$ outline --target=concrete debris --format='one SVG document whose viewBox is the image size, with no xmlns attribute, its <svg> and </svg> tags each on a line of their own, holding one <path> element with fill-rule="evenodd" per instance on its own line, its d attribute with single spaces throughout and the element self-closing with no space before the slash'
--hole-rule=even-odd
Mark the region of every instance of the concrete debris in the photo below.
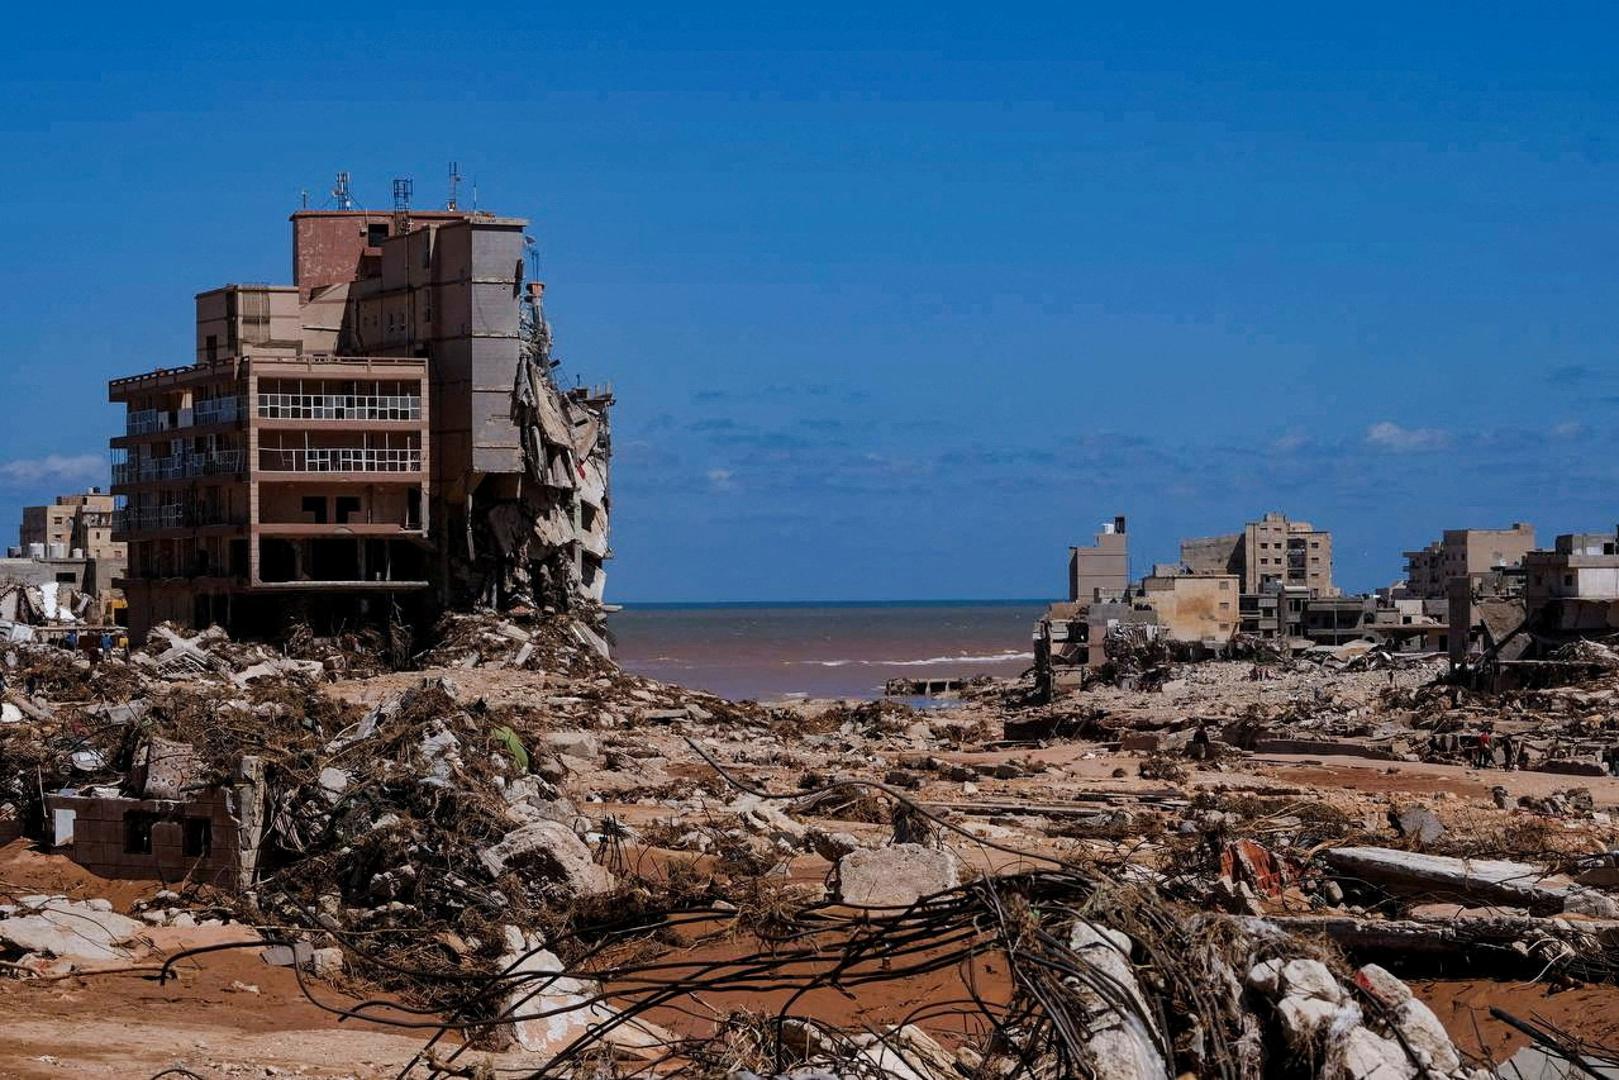
<svg viewBox="0 0 1619 1080">
<path fill-rule="evenodd" d="M 517 607 L 445 616 L 448 635 L 415 654 L 435 670 L 351 676 L 367 664 L 354 642 L 327 661 L 169 627 L 147 649 L 89 664 L 48 645 L 8 643 L 0 740 L 0 830 L 37 831 L 48 854 L 118 878 L 158 878 L 174 887 L 116 913 L 126 934 L 192 933 L 231 918 L 277 929 L 265 958 L 313 979 L 362 982 L 430 1009 L 462 1009 L 469 987 L 516 966 L 474 1006 L 469 1037 L 480 1047 L 500 1030 L 537 1063 L 573 1046 L 637 1062 L 736 1051 L 734 1075 L 895 1077 L 920 1080 L 1015 1071 L 1019 1046 L 949 1009 L 949 1025 L 887 1012 L 861 988 L 893 977 L 904 1000 L 948 992 L 907 972 L 932 954 L 886 958 L 879 943 L 972 940 L 998 976 L 1049 948 L 1050 993 L 1022 1022 L 1040 1075 L 1464 1076 L 1470 1066 L 1430 1009 L 1376 963 L 1426 976 L 1467 964 L 1469 977 L 1592 983 L 1612 976 L 1619 947 L 1619 788 L 1514 768 L 1478 778 L 1486 718 L 1502 765 L 1501 735 L 1538 724 L 1544 732 L 1537 763 L 1588 759 L 1619 696 L 1593 685 L 1527 691 L 1488 705 L 1441 685 L 1429 660 L 1338 648 L 1327 658 L 1202 662 L 1157 656 L 1145 635 L 1137 690 L 1103 682 L 1035 704 L 1020 681 L 973 682 L 937 711 L 897 701 L 743 704 L 617 671 L 573 625 L 579 613 Z M 812 939 L 834 965 L 845 934 L 870 950 L 846 988 L 872 1015 L 868 1029 L 829 1022 L 811 997 L 779 1028 L 718 1010 L 709 1036 L 662 1033 L 634 1011 L 630 981 L 672 971 L 693 1003 L 739 1000 L 722 966 L 739 956 L 790 957 L 790 942 Z M 84 963 L 0 934 L 19 978 Z M 641 936 L 619 941 L 609 929 L 628 916 Z M 38 917 L 0 906 L 0 923 Z"/>
<path fill-rule="evenodd" d="M 19 898 L 17 912 L 0 919 L 0 941 L 11 948 L 33 953 L 40 953 L 77 962 L 102 962 L 129 958 L 133 954 L 127 946 L 143 928 L 140 922 L 90 903 L 75 901 L 59 896 L 26 896 Z"/>
<path fill-rule="evenodd" d="M 1089 964 L 1107 990 L 1102 992 L 1087 981 L 1072 980 L 1073 991 L 1087 1014 L 1086 1052 L 1095 1076 L 1118 1080 L 1156 1080 L 1169 1072 L 1161 1049 L 1165 1040 L 1146 1018 L 1150 1015 L 1131 961 L 1134 943 L 1122 932 L 1076 919 L 1071 930 L 1069 944 L 1074 953 Z M 1133 1007 L 1121 1010 L 1115 996 L 1122 994 Z"/>
<path fill-rule="evenodd" d="M 1564 883 L 1555 883 L 1544 866 L 1494 859 L 1466 859 L 1372 847 L 1339 847 L 1325 852 L 1323 858 L 1333 870 L 1346 877 L 1436 899 L 1455 899 L 1478 903 L 1498 903 L 1532 908 L 1539 911 L 1560 911 L 1569 887 Z"/>
<path fill-rule="evenodd" d="M 561 888 L 569 895 L 588 896 L 609 892 L 614 887 L 614 878 L 610 871 L 592 861 L 590 850 L 570 828 L 556 821 L 539 820 L 506 834 L 500 841 L 482 852 L 480 858 L 489 875 L 497 877 L 511 871 L 534 876 Z"/>
<path fill-rule="evenodd" d="M 956 856 L 948 850 L 936 849 L 913 843 L 900 843 L 881 848 L 856 850 L 844 855 L 837 863 L 838 897 L 841 902 L 859 907 L 901 908 L 916 904 L 920 899 L 954 888 L 958 883 L 959 864 Z"/>
</svg>

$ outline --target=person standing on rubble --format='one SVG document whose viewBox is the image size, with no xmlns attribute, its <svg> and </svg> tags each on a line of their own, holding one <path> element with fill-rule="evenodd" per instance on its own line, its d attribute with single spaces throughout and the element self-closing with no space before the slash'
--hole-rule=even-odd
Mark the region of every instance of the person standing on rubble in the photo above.
<svg viewBox="0 0 1619 1080">
<path fill-rule="evenodd" d="M 1475 760 L 1475 767 L 1482 769 L 1493 767 L 1494 762 L 1494 755 L 1491 734 L 1488 730 L 1484 730 L 1479 733 L 1476 749 Z"/>
<path fill-rule="evenodd" d="M 112 634 L 108 631 L 104 630 L 100 636 L 99 647 L 102 659 L 105 660 L 110 658 L 113 652 L 114 646 L 114 640 Z"/>
<path fill-rule="evenodd" d="M 1211 740 L 1204 722 L 1199 722 L 1190 741 L 1190 756 L 1195 760 L 1201 761 L 1208 760 L 1211 755 Z"/>
<path fill-rule="evenodd" d="M 63 639 L 64 647 L 71 652 L 76 652 L 79 647 L 79 636 L 76 629 L 70 629 Z"/>
<path fill-rule="evenodd" d="M 1503 733 L 1500 743 L 1503 758 L 1502 767 L 1504 771 L 1513 771 L 1516 766 L 1516 759 L 1517 745 L 1510 732 Z"/>
</svg>

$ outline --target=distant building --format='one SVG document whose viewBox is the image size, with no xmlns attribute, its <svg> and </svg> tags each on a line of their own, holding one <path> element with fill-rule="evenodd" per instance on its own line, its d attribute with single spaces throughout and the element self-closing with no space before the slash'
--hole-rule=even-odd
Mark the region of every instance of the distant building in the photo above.
<svg viewBox="0 0 1619 1080">
<path fill-rule="evenodd" d="M 1154 611 L 1166 637 L 1174 641 L 1219 646 L 1229 641 L 1238 628 L 1240 580 L 1236 575 L 1192 575 L 1172 566 L 1156 566 L 1153 573 L 1142 580 L 1140 598 Z"/>
<path fill-rule="evenodd" d="M 1554 551 L 1532 551 L 1522 560 L 1525 573 L 1524 596 L 1528 610 L 1532 612 L 1552 600 L 1619 600 L 1619 545 L 1614 534 L 1567 534 L 1557 537 Z"/>
<path fill-rule="evenodd" d="M 112 540 L 115 497 L 94 486 L 88 492 L 57 496 L 52 504 L 25 507 L 19 532 L 20 554 L 25 557 L 123 560 L 126 544 Z"/>
<path fill-rule="evenodd" d="M 1115 599 L 1123 595 L 1129 584 L 1128 545 L 1125 516 L 1120 515 L 1101 527 L 1092 547 L 1071 547 L 1069 559 L 1069 601 L 1074 602 Z"/>
<path fill-rule="evenodd" d="M 1478 576 L 1494 570 L 1519 566 L 1527 554 L 1535 549 L 1536 539 L 1533 525 L 1519 522 L 1506 529 L 1467 529 L 1445 530 L 1441 539 L 1419 550 L 1405 552 L 1407 567 L 1406 596 L 1415 598 L 1439 600 L 1449 596 L 1449 583 L 1453 578 Z"/>
<path fill-rule="evenodd" d="M 1283 513 L 1269 512 L 1258 521 L 1247 523 L 1242 533 L 1182 540 L 1181 561 L 1194 574 L 1234 574 L 1240 578 L 1244 594 L 1264 594 L 1268 586 L 1303 587 L 1312 598 L 1337 595 L 1332 582 L 1332 535 L 1305 522 L 1289 520 Z"/>
</svg>

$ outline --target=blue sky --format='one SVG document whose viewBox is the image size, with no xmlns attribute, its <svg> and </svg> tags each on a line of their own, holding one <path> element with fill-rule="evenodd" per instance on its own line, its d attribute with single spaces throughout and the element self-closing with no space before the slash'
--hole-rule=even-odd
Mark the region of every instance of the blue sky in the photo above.
<svg viewBox="0 0 1619 1080">
<path fill-rule="evenodd" d="M 1228 530 L 1271 507 L 1335 530 L 1340 583 L 1366 589 L 1398 577 L 1401 552 L 1453 527 L 1532 520 L 1543 534 L 1614 526 L 1619 308 L 1619 13 L 1594 3 L 1527 13 L 1503 5 L 1160 7 L 835 3 L 526 5 L 516 10 L 287 6 L 273 11 L 29 5 L 10 13 L 0 72 L 7 209 L 0 310 L 8 357 L 0 368 L 0 527 L 9 537 L 23 504 L 106 477 L 107 377 L 190 361 L 193 293 L 228 281 L 288 279 L 288 213 L 347 168 L 363 203 L 385 206 L 392 176 L 414 176 L 418 206 L 442 200 L 446 162 L 457 159 L 484 207 L 531 217 L 567 372 L 617 388 L 613 598 L 627 601 L 1052 596 L 1063 589 L 1065 549 L 1116 512 L 1131 516 L 1137 570 L 1173 557 L 1176 536 Z"/>
</svg>

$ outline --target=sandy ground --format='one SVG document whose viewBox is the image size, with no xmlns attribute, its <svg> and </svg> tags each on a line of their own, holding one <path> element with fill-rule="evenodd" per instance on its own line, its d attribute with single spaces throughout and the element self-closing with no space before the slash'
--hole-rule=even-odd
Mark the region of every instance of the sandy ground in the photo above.
<svg viewBox="0 0 1619 1080">
<path fill-rule="evenodd" d="M 74 976 L 53 981 L 0 979 L 0 1076 L 11 1078 L 145 1078 L 178 1066 L 204 1077 L 283 1076 L 374 1078 L 394 1076 L 422 1047 L 427 1036 L 340 1018 L 306 999 L 291 969 L 266 965 L 259 949 L 221 951 L 181 961 L 179 978 L 160 984 L 152 971 Z M 121 909 L 156 890 L 155 883 L 110 880 L 88 873 L 64 857 L 36 852 L 26 840 L 0 846 L 0 881 L 12 893 L 62 893 L 74 899 L 108 898 Z M 137 964 L 147 967 L 187 948 L 257 938 L 248 927 L 231 925 L 185 929 L 166 927 L 146 931 Z M 332 1008 L 349 1007 L 361 999 L 347 990 L 315 983 L 318 1000 Z M 496 1055 L 494 1064 L 516 1070 L 534 1063 L 520 1055 Z"/>
</svg>

